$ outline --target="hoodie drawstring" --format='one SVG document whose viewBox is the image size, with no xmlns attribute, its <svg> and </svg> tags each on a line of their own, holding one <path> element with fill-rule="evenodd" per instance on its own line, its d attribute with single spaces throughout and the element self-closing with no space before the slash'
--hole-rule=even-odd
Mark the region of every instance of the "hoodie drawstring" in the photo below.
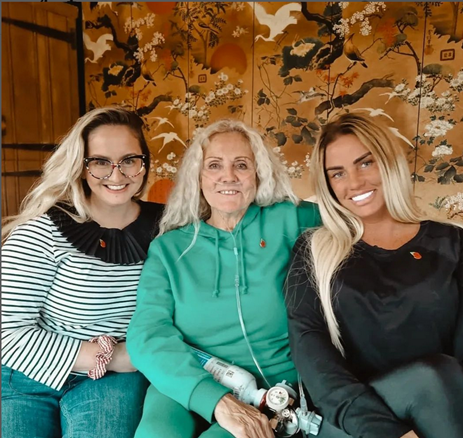
<svg viewBox="0 0 463 438">
<path fill-rule="evenodd" d="M 235 235 L 231 231 L 230 233 L 233 240 L 233 251 L 236 259 L 235 278 L 235 287 L 239 287 L 240 293 L 245 296 L 248 292 L 248 289 L 246 277 L 243 237 L 242 222 L 238 226 L 237 234 L 239 234 L 240 249 L 237 248 Z M 218 230 L 215 230 L 215 246 L 216 258 L 215 275 L 213 295 L 214 297 L 218 297 L 220 293 L 219 287 L 220 273 L 220 263 L 219 234 Z M 263 230 L 263 221 L 262 208 L 259 214 L 259 221 L 261 234 Z M 260 246 L 265 248 L 265 242 L 263 234 L 260 238 Z M 262 246 L 262 242 L 264 242 L 264 246 Z"/>
<path fill-rule="evenodd" d="M 216 258 L 215 281 L 213 293 L 212 297 L 218 297 L 220 292 L 219 289 L 220 267 L 220 261 L 219 240 L 219 234 L 217 230 L 216 229 L 215 236 L 215 244 Z"/>
<path fill-rule="evenodd" d="M 245 273 L 245 263 L 244 254 L 243 241 L 242 232 L 242 228 L 241 226 L 239 230 L 240 240 L 240 249 L 241 247 L 240 255 L 241 271 L 242 283 L 243 283 L 240 289 L 240 291 L 243 295 L 248 293 L 247 292 L 247 285 Z"/>
</svg>

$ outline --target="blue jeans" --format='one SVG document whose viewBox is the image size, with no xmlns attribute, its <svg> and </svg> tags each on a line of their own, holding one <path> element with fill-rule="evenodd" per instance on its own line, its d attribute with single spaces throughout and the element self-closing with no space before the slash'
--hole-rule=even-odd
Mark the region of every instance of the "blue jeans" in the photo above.
<svg viewBox="0 0 463 438">
<path fill-rule="evenodd" d="M 2 365 L 2 438 L 133 438 L 141 416 L 146 390 L 149 384 L 141 373 L 108 373 L 101 379 L 94 381 L 85 376 L 70 375 L 61 390 L 55 390 L 27 377 L 22 373 Z"/>
</svg>

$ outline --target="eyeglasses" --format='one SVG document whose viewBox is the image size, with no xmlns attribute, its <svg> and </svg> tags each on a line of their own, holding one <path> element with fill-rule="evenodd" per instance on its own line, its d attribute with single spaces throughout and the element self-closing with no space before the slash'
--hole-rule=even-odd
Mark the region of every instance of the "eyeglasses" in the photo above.
<svg viewBox="0 0 463 438">
<path fill-rule="evenodd" d="M 145 163 L 146 155 L 133 155 L 123 159 L 117 163 L 114 163 L 108 159 L 93 157 L 84 158 L 84 165 L 92 177 L 99 179 L 106 179 L 110 178 L 115 168 L 117 167 L 123 176 L 131 178 L 138 176 L 142 172 L 145 167 Z"/>
</svg>

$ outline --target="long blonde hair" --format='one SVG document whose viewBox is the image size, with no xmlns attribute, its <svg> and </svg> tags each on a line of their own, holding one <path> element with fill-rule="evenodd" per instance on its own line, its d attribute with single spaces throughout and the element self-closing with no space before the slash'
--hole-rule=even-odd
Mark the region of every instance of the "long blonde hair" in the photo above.
<svg viewBox="0 0 463 438">
<path fill-rule="evenodd" d="M 127 126 L 139 141 L 142 152 L 146 157 L 146 165 L 149 170 L 150 152 L 142 131 L 143 122 L 136 114 L 119 107 L 105 107 L 92 110 L 80 118 L 63 139 L 44 166 L 42 175 L 21 203 L 20 214 L 5 219 L 2 228 L 2 241 L 6 239 L 17 226 L 43 214 L 58 203 L 76 208 L 77 214 L 73 215 L 67 211 L 77 222 L 84 222 L 90 219 L 87 200 L 90 194 L 90 190 L 86 181 L 82 177 L 84 166 L 83 160 L 88 149 L 88 139 L 91 133 L 97 128 L 104 125 L 118 125 Z M 145 173 L 141 187 L 133 199 L 138 199 L 142 196 L 148 180 L 148 172 Z"/>
<path fill-rule="evenodd" d="M 382 181 L 385 203 L 390 214 L 396 221 L 404 223 L 419 223 L 424 219 L 415 202 L 409 169 L 405 156 L 396 136 L 384 125 L 365 115 L 350 112 L 337 117 L 324 126 L 311 158 L 310 181 L 318 199 L 323 226 L 315 231 L 306 232 L 308 247 L 306 254 L 308 271 L 319 295 L 325 318 L 332 342 L 340 352 L 344 353 L 338 324 L 333 308 L 333 303 L 336 293 L 333 289 L 334 278 L 352 252 L 354 246 L 362 237 L 364 230 L 362 221 L 339 203 L 331 190 L 327 179 L 324 165 L 327 146 L 340 137 L 346 135 L 355 135 L 372 154 L 379 166 Z"/>
<path fill-rule="evenodd" d="M 261 136 L 257 131 L 251 128 L 241 121 L 229 119 L 222 119 L 205 128 L 195 139 L 184 155 L 178 174 L 175 186 L 169 198 L 160 223 L 160 235 L 170 230 L 189 224 L 195 224 L 195 238 L 199 227 L 200 220 L 209 218 L 211 210 L 202 193 L 200 185 L 200 180 L 204 151 L 208 146 L 213 136 L 223 133 L 237 132 L 243 136 L 249 143 L 255 158 L 258 186 L 255 201 L 256 205 L 265 206 L 286 200 L 298 204 L 298 199 L 292 189 L 289 177 L 284 167 L 277 156 L 265 145 Z"/>
</svg>

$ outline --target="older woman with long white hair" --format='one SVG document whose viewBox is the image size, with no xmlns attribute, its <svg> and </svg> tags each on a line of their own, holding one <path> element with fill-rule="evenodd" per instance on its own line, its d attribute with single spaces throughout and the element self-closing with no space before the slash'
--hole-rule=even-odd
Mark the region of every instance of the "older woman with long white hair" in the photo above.
<svg viewBox="0 0 463 438">
<path fill-rule="evenodd" d="M 295 384 L 297 377 L 290 356 L 283 288 L 292 248 L 299 234 L 306 229 L 320 224 L 318 209 L 315 204 L 298 201 L 292 190 L 287 173 L 272 150 L 265 146 L 259 133 L 239 121 L 221 120 L 209 126 L 197 137 L 184 156 L 176 185 L 169 199 L 161 223 L 161 236 L 152 243 L 140 283 L 137 309 L 130 325 L 128 337 L 128 348 L 132 361 L 148 378 L 152 384 L 148 391 L 142 420 L 136 434 L 136 438 L 215 437 L 270 438 L 274 436 L 268 418 L 255 408 L 240 401 L 203 369 L 192 346 L 246 369 L 256 377 L 260 387 L 268 387 L 284 380 Z"/>
</svg>

